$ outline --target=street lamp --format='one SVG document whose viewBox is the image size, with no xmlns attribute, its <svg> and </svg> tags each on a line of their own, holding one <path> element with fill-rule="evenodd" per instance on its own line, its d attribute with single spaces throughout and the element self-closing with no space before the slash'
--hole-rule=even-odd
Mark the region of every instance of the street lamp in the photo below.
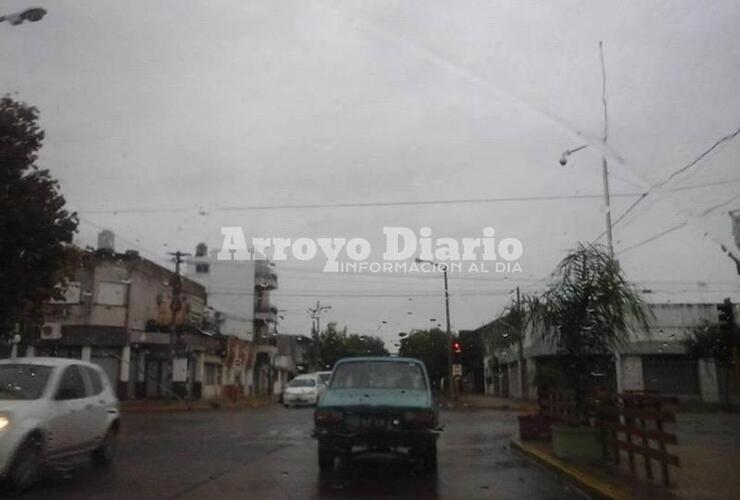
<svg viewBox="0 0 740 500">
<path fill-rule="evenodd" d="M 0 16 L 0 22 L 6 21 L 13 26 L 20 25 L 26 21 L 31 22 L 38 22 L 46 15 L 47 11 L 42 8 L 29 8 L 27 9 L 16 13 Z"/>
<path fill-rule="evenodd" d="M 561 166 L 565 166 L 567 163 L 570 156 L 570 155 L 583 149 L 587 147 L 589 145 L 583 145 L 581 146 L 570 150 L 566 150 L 561 156 L 559 161 Z"/>
<path fill-rule="evenodd" d="M 424 260 L 418 257 L 414 259 L 416 263 L 426 263 L 430 264 L 443 272 L 444 282 L 445 307 L 446 319 L 446 332 L 448 343 L 448 394 L 451 399 L 456 400 L 457 396 L 455 389 L 454 389 L 452 368 L 453 362 L 453 355 L 451 350 L 449 347 L 452 342 L 452 336 L 450 324 L 449 299 L 448 286 L 448 278 L 447 273 L 448 269 L 447 265 L 438 263 L 433 261 Z"/>
<path fill-rule="evenodd" d="M 605 212 L 605 216 L 607 243 L 609 254 L 613 260 L 614 254 L 612 238 L 612 226 L 609 189 L 608 169 L 606 156 L 602 154 L 602 170 Z M 603 53 L 603 43 L 599 41 L 599 52 L 601 65 L 602 81 L 603 124 L 602 144 L 606 146 L 608 135 L 608 131 L 606 89 L 606 83 Z M 559 162 L 561 166 L 565 166 L 570 156 L 574 153 L 586 148 L 588 144 L 565 151 L 561 156 Z"/>
</svg>

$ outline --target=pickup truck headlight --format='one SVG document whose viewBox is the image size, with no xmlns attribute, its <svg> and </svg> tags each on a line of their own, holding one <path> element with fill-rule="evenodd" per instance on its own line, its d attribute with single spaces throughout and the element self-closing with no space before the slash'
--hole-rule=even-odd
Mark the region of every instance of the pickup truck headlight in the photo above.
<svg viewBox="0 0 740 500">
<path fill-rule="evenodd" d="M 9 427 L 10 423 L 10 419 L 6 416 L 2 415 L 0 415 L 0 431 L 4 431 L 5 430 Z"/>
</svg>

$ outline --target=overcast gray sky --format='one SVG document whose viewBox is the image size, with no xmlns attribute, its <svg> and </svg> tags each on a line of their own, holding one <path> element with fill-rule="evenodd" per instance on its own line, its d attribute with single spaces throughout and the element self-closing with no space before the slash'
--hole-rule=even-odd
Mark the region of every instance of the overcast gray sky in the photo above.
<svg viewBox="0 0 740 500">
<path fill-rule="evenodd" d="M 466 2 L 422 1 L 106 1 L 37 1 L 50 11 L 42 22 L 14 27 L 0 23 L 0 80 L 3 90 L 39 107 L 47 137 L 39 163 L 59 178 L 70 207 L 81 212 L 79 243 L 92 244 L 99 226 L 118 234 L 118 251 L 136 247 L 147 257 L 162 259 L 169 249 L 191 250 L 199 240 L 218 246 L 221 225 L 241 225 L 248 236 L 365 237 L 382 251 L 382 226 L 432 227 L 435 236 L 476 237 L 486 225 L 524 242 L 523 273 L 451 276 L 453 329 L 473 328 L 495 317 L 516 285 L 532 291 L 577 241 L 591 241 L 603 231 L 603 204 L 599 198 L 384 207 L 225 211 L 224 207 L 329 203 L 585 195 L 602 193 L 600 154 L 610 155 L 612 193 L 639 193 L 690 162 L 720 138 L 740 128 L 740 34 L 739 2 L 651 1 Z M 728 210 L 740 207 L 740 137 L 721 144 L 710 155 L 647 198 L 614 228 L 616 252 L 629 278 L 653 290 L 649 301 L 713 300 L 738 294 L 738 277 L 731 261 L 719 251 L 718 241 L 733 246 Z M 286 312 L 280 331 L 307 334 L 310 322 L 306 310 L 317 298 L 334 307 L 324 318 L 349 325 L 350 330 L 392 338 L 397 332 L 443 320 L 441 277 L 327 275 L 320 272 L 323 263 L 288 261 L 277 266 L 281 284 L 274 301 Z M 609 150 L 598 147 L 602 124 L 599 40 L 604 42 L 609 112 Z M 590 142 L 565 168 L 557 164 L 562 150 Z M 612 199 L 615 218 L 636 199 L 626 195 Z M 4 13 L 30 6 L 27 1 L 0 2 Z M 640 246 L 634 246 L 685 221 L 687 225 Z"/>
</svg>

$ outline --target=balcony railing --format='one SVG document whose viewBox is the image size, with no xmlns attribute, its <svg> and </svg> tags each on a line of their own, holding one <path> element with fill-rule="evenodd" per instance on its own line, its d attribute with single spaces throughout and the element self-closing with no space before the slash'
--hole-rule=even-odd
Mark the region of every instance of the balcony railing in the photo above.
<svg viewBox="0 0 740 500">
<path fill-rule="evenodd" d="M 267 307 L 259 307 L 255 309 L 254 316 L 255 320 L 270 322 L 277 322 L 278 318 L 278 308 L 275 306 L 271 306 Z"/>
<path fill-rule="evenodd" d="M 278 279 L 276 273 L 268 270 L 258 270 L 255 275 L 255 287 L 265 289 L 276 289 L 278 286 Z"/>
<path fill-rule="evenodd" d="M 267 260 L 257 260 L 255 263 L 255 288 L 272 289 L 277 288 L 278 284 L 277 275 L 274 270 L 274 264 Z"/>
</svg>

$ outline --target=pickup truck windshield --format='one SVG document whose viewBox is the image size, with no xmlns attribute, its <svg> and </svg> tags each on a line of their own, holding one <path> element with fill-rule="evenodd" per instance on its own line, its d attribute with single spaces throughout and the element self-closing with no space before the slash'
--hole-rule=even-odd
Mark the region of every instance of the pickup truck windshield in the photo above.
<svg viewBox="0 0 740 500">
<path fill-rule="evenodd" d="M 331 385 L 331 389 L 408 389 L 423 390 L 427 388 L 423 370 L 418 363 L 410 362 L 376 361 L 363 361 L 342 363 L 337 366 Z"/>
</svg>

